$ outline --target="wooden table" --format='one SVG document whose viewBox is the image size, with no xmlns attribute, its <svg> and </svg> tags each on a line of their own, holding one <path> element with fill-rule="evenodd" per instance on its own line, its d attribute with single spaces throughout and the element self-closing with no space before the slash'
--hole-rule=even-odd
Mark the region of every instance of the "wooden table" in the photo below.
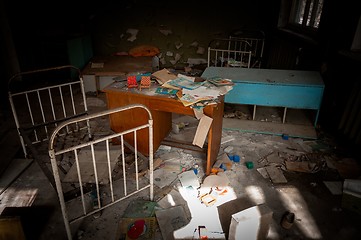
<svg viewBox="0 0 361 240">
<path fill-rule="evenodd" d="M 153 141 L 154 153 L 159 147 L 163 139 L 167 137 L 171 130 L 172 126 L 172 113 L 194 116 L 193 108 L 185 107 L 179 100 L 163 95 L 154 93 L 154 87 L 140 91 L 136 89 L 128 89 L 127 87 L 117 88 L 117 82 L 102 89 L 106 94 L 108 109 L 136 103 L 144 105 L 150 109 L 153 119 Z M 212 118 L 213 121 L 207 137 L 207 151 L 206 174 L 209 175 L 212 167 L 217 158 L 220 146 L 222 134 L 222 128 L 224 105 L 224 97 L 220 95 L 218 103 L 206 106 L 203 110 L 204 114 Z M 145 110 L 139 109 L 127 111 L 111 116 L 110 123 L 112 130 L 118 132 L 144 124 L 148 122 L 148 116 Z M 137 132 L 137 143 L 138 151 L 147 156 L 149 155 L 148 130 L 144 129 Z M 126 141 L 134 146 L 134 134 L 129 134 L 124 137 Z"/>
<path fill-rule="evenodd" d="M 316 71 L 290 70 L 274 69 L 240 68 L 215 67 L 208 67 L 202 74 L 202 78 L 219 77 L 231 79 L 235 84 L 232 90 L 228 92 L 225 98 L 225 103 L 243 104 L 254 105 L 253 118 L 254 120 L 257 105 L 261 106 L 282 107 L 284 108 L 283 122 L 285 122 L 287 108 L 306 109 L 316 110 L 316 114 L 314 126 L 316 126 L 321 105 L 324 89 L 324 84 L 320 73 Z"/>
</svg>

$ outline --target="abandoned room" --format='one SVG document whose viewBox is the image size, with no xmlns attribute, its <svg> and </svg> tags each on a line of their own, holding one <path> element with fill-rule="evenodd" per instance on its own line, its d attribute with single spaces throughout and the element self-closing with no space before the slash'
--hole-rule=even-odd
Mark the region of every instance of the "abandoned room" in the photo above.
<svg viewBox="0 0 361 240">
<path fill-rule="evenodd" d="M 303 239 L 348 240 L 361 238 L 361 23 L 361 11 L 356 1 L 326 0 L 247 0 L 219 2 L 184 1 L 106 0 L 98 3 L 86 1 L 19 1 L 0 0 L 1 47 L 0 178 L 0 240 L 46 240 L 81 239 L 86 240 L 155 239 L 244 239 L 299 240 Z"/>
</svg>

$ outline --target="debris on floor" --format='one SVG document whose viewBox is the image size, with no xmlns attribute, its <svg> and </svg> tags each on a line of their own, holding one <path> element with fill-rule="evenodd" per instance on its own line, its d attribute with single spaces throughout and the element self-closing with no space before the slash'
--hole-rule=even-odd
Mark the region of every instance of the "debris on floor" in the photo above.
<svg viewBox="0 0 361 240">
<path fill-rule="evenodd" d="M 138 240 L 147 239 L 154 239 L 155 235 L 156 222 L 155 213 L 156 202 L 143 200 L 142 199 L 138 199 L 130 202 L 127 207 L 119 223 L 119 227 L 117 233 L 117 237 L 114 239 L 126 239 L 124 240 L 133 239 L 140 239 Z"/>
<path fill-rule="evenodd" d="M 341 230 L 353 229 L 352 221 L 345 217 L 349 210 L 357 215 L 352 215 L 355 219 L 360 213 L 360 192 L 351 183 L 359 177 L 360 169 L 356 159 L 341 157 L 331 152 L 328 145 L 322 145 L 319 141 L 290 137 L 285 141 L 284 136 L 267 135 L 224 130 L 222 134 L 221 145 L 217 160 L 214 164 L 210 175 L 205 175 L 204 153 L 186 149 L 162 145 L 154 154 L 154 200 L 148 202 L 146 194 L 130 198 L 122 205 L 103 210 L 99 219 L 89 218 L 84 221 L 78 231 L 80 238 L 89 240 L 102 239 L 106 236 L 116 239 L 200 239 L 201 237 L 211 239 L 229 239 L 233 236 L 237 239 L 237 232 L 252 229 L 248 234 L 255 234 L 255 226 L 263 226 L 265 218 L 268 225 L 259 232 L 261 237 L 272 239 L 300 238 L 300 229 L 304 230 L 302 238 L 330 239 L 330 224 L 342 225 Z M 186 136 L 187 140 L 193 139 L 186 134 L 195 132 L 198 125 L 185 119 L 173 122 L 180 126 L 169 134 L 176 139 Z M 115 178 L 122 177 L 123 162 L 118 161 L 114 167 Z M 144 167 L 138 169 L 138 174 L 143 178 L 149 178 L 148 166 L 144 160 Z M 125 160 L 126 169 L 134 167 L 134 155 L 127 154 Z M 239 218 L 252 213 L 249 220 Z M 105 198 L 110 197 L 104 192 L 100 197 Z M 324 214 L 329 214 L 330 219 L 324 219 Z M 323 191 L 324 195 L 317 195 Z M 327 198 L 325 203 L 322 198 Z M 126 182 L 131 186 L 132 182 Z M 323 232 L 323 228 L 329 229 Z M 338 219 L 342 219 L 341 224 Z"/>
<path fill-rule="evenodd" d="M 187 217 L 183 207 L 178 205 L 179 206 L 175 206 L 163 209 L 157 209 L 155 213 L 156 214 L 156 218 L 162 234 L 163 239 L 174 239 L 173 234 L 174 231 L 181 228 L 185 226 L 189 223 L 189 219 Z"/>
</svg>

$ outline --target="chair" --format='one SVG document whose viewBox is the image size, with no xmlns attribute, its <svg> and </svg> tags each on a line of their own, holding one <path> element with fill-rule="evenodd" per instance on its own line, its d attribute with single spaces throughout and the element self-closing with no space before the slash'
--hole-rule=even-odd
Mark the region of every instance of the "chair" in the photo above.
<svg viewBox="0 0 361 240">
<path fill-rule="evenodd" d="M 127 87 L 130 88 L 134 88 L 138 87 L 138 82 L 137 84 L 136 76 L 128 76 L 127 79 Z"/>
<path fill-rule="evenodd" d="M 141 92 L 142 88 L 150 88 L 151 84 L 151 81 L 150 76 L 141 76 L 141 80 L 140 82 L 139 89 Z"/>
</svg>

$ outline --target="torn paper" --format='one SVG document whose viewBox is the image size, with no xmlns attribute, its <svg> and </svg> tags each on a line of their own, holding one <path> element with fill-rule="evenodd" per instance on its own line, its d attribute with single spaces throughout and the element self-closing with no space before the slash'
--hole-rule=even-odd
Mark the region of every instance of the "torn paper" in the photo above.
<svg viewBox="0 0 361 240">
<path fill-rule="evenodd" d="M 160 29 L 159 31 L 166 36 L 167 36 L 173 33 L 172 32 L 172 31 L 168 29 Z"/>
<path fill-rule="evenodd" d="M 137 39 L 136 38 L 137 35 L 139 30 L 137 29 L 127 29 L 129 30 L 125 31 L 131 35 L 127 40 L 131 42 L 132 42 Z"/>
<path fill-rule="evenodd" d="M 196 118 L 197 119 L 199 120 L 200 119 L 204 116 L 203 109 L 204 108 L 198 108 L 200 109 L 196 108 L 193 108 L 193 111 Z"/>
<path fill-rule="evenodd" d="M 164 69 L 157 71 L 151 74 L 154 76 L 154 77 L 162 83 L 164 83 L 170 80 L 176 79 L 177 77 L 176 75 L 172 73 L 168 70 L 164 68 Z"/>
<path fill-rule="evenodd" d="M 175 45 L 176 49 L 180 49 L 183 45 L 183 43 L 181 42 L 175 42 Z"/>
<path fill-rule="evenodd" d="M 204 54 L 205 50 L 205 48 L 203 47 L 198 47 L 196 53 L 199 54 Z"/>
</svg>

